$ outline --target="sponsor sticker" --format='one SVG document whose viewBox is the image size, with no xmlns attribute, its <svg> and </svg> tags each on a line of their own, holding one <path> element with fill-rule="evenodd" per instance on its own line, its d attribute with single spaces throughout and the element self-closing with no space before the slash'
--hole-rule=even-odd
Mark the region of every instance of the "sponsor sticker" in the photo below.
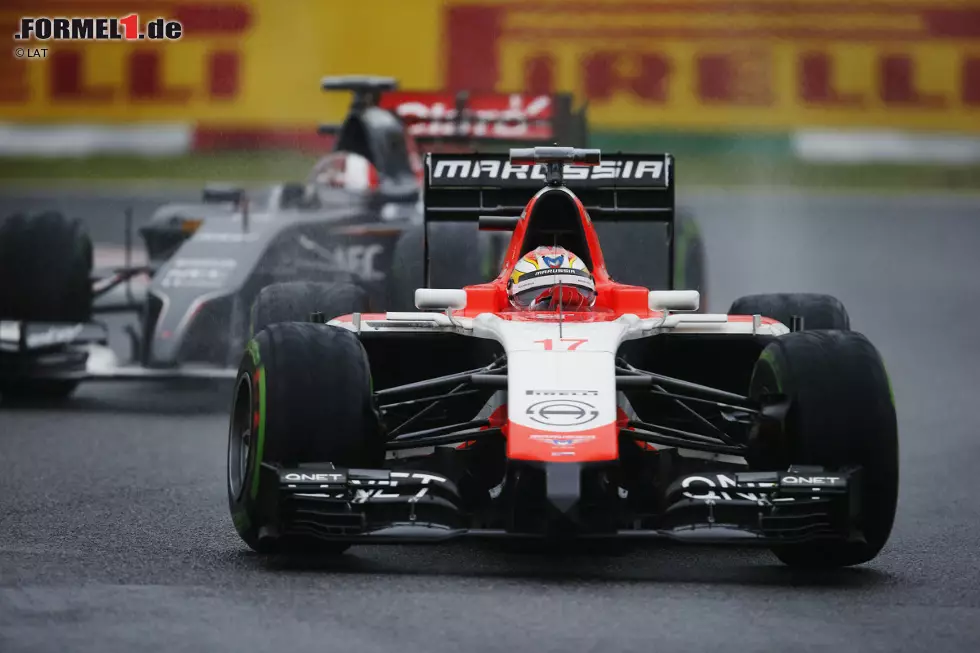
<svg viewBox="0 0 980 653">
<path fill-rule="evenodd" d="M 527 416 L 533 421 L 547 426 L 564 427 L 578 426 L 590 423 L 598 417 L 599 411 L 590 403 L 576 399 L 553 399 L 537 402 L 529 406 L 526 411 Z"/>
<path fill-rule="evenodd" d="M 382 280 L 387 276 L 377 268 L 377 259 L 384 254 L 384 248 L 381 244 L 353 245 L 330 247 L 325 247 L 306 236 L 300 236 L 298 240 L 300 246 L 325 260 L 330 271 L 353 274 L 367 281 L 375 281 Z"/>
<path fill-rule="evenodd" d="M 341 472 L 326 472 L 324 473 L 286 473 L 282 475 L 282 481 L 289 483 L 345 483 L 347 479 L 346 474 Z"/>
<path fill-rule="evenodd" d="M 348 272 L 356 275 L 366 280 L 381 280 L 385 278 L 384 274 L 377 269 L 375 259 L 384 252 L 383 246 L 376 244 L 371 245 L 356 245 L 334 248 L 329 254 L 333 267 L 338 271 Z"/>
<path fill-rule="evenodd" d="M 780 485 L 787 485 L 816 487 L 830 487 L 845 486 L 846 482 L 842 477 L 836 476 L 799 476 L 787 475 L 780 478 Z"/>
<path fill-rule="evenodd" d="M 722 490 L 736 488 L 738 484 L 735 476 L 720 473 L 715 474 L 686 476 L 682 481 L 680 486 L 686 490 L 681 494 L 690 499 L 708 501 L 735 501 L 740 500 L 759 501 L 765 499 L 765 485 L 759 484 L 764 493 L 720 491 L 716 493 L 715 489 Z"/>
<path fill-rule="evenodd" d="M 259 234 L 254 232 L 249 232 L 245 233 L 239 232 L 197 232 L 194 236 L 195 242 L 205 242 L 212 243 L 233 244 L 249 242 L 255 242 L 259 240 Z"/>
<path fill-rule="evenodd" d="M 410 133 L 416 136 L 429 137 L 463 135 L 479 138 L 517 138 L 546 139 L 552 137 L 552 98 L 546 95 L 530 96 L 518 94 L 501 95 L 497 94 L 488 95 L 478 94 L 469 97 L 461 117 L 456 106 L 456 99 L 454 95 L 443 93 L 405 92 L 385 93 L 379 105 L 390 110 L 406 121 Z"/>
<path fill-rule="evenodd" d="M 224 286 L 228 278 L 237 266 L 237 262 L 232 259 L 190 258 L 179 258 L 174 260 L 163 276 L 160 287 L 167 288 L 220 288 Z"/>
<path fill-rule="evenodd" d="M 680 483 L 683 495 L 690 499 L 709 501 L 723 501 L 746 500 L 754 501 L 767 500 L 768 495 L 775 493 L 783 495 L 787 490 L 799 496 L 801 489 L 805 494 L 812 493 L 814 497 L 822 496 L 821 491 L 827 491 L 832 494 L 838 493 L 848 485 L 846 477 L 831 474 L 808 476 L 796 474 L 757 473 L 739 474 L 713 473 L 685 476 Z M 793 497 L 782 496 L 774 501 L 795 501 Z"/>
<path fill-rule="evenodd" d="M 539 442 L 543 442 L 559 448 L 572 448 L 582 443 L 595 440 L 596 435 L 582 435 L 578 434 L 572 435 L 536 434 L 532 434 L 529 439 Z"/>
</svg>

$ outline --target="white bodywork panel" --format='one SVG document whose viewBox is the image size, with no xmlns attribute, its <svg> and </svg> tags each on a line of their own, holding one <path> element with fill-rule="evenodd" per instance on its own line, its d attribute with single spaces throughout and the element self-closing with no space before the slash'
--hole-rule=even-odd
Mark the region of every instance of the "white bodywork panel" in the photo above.
<svg viewBox="0 0 980 653">
<path fill-rule="evenodd" d="M 790 332 L 785 325 L 755 316 L 730 318 L 724 314 L 664 314 L 658 317 L 642 318 L 632 314 L 606 321 L 560 321 L 557 314 L 500 315 L 489 313 L 473 317 L 456 317 L 451 310 L 444 313 L 413 312 L 344 316 L 328 323 L 357 332 L 442 332 L 498 341 L 507 355 L 507 418 L 511 428 L 507 455 L 541 460 L 545 456 L 561 456 L 550 459 L 572 462 L 584 455 L 614 457 L 617 437 L 617 407 L 632 415 L 632 409 L 616 388 L 615 356 L 624 341 L 673 332 L 742 335 L 754 334 L 779 336 Z M 505 400 L 499 391 L 485 408 L 485 417 Z"/>
</svg>

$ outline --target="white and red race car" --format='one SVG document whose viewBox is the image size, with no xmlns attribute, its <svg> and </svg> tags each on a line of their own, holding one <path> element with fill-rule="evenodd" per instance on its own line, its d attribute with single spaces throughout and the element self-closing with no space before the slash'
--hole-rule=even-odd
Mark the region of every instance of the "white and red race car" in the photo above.
<svg viewBox="0 0 980 653">
<path fill-rule="evenodd" d="M 425 222 L 469 221 L 481 228 L 514 232 L 499 275 L 493 282 L 459 289 L 420 288 L 414 296 L 418 312 L 343 315 L 329 320 L 331 306 L 309 306 L 310 321 L 273 323 L 250 340 L 236 382 L 228 446 L 228 495 L 234 523 L 244 542 L 259 552 L 336 551 L 365 542 L 436 542 L 462 536 L 572 540 L 618 538 L 716 541 L 767 546 L 787 565 L 832 567 L 863 563 L 877 556 L 890 535 L 898 495 L 897 425 L 888 379 L 879 354 L 865 337 L 851 330 L 844 306 L 827 295 L 754 295 L 736 301 L 730 314 L 700 314 L 698 291 L 658 290 L 620 284 L 609 277 L 593 221 L 659 221 L 674 224 L 674 169 L 671 155 L 602 155 L 596 150 L 542 147 L 500 155 L 428 154 L 425 161 Z M 577 254 L 592 272 L 596 288 L 595 306 L 581 311 L 518 311 L 508 302 L 507 281 L 522 255 L 540 245 L 561 246 Z M 278 303 L 289 304 L 288 284 Z"/>
</svg>

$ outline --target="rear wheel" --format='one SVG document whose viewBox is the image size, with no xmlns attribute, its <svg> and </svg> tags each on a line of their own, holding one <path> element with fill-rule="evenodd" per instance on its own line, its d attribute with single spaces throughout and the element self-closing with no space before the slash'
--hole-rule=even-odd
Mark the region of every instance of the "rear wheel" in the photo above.
<svg viewBox="0 0 980 653">
<path fill-rule="evenodd" d="M 294 534 L 282 534 L 274 519 L 279 487 L 260 474 L 261 463 L 291 467 L 306 463 L 332 463 L 340 467 L 380 467 L 384 461 L 385 449 L 379 418 L 373 403 L 370 370 L 365 352 L 357 336 L 342 328 L 310 323 L 282 323 L 269 326 L 251 340 L 242 360 L 236 383 L 228 445 L 228 499 L 233 520 L 240 537 L 254 550 L 261 553 L 294 553 L 312 551 L 337 554 L 349 548 L 347 544 L 316 542 Z"/>
<path fill-rule="evenodd" d="M 775 319 L 787 326 L 790 325 L 794 316 L 803 318 L 803 328 L 809 330 L 833 329 L 846 331 L 850 329 L 850 318 L 842 302 L 831 295 L 810 293 L 753 294 L 742 297 L 733 302 L 728 312 L 731 315 L 759 315 Z"/>
<path fill-rule="evenodd" d="M 866 541 L 818 541 L 774 547 L 773 552 L 785 564 L 801 567 L 828 568 L 861 564 L 876 557 L 889 538 L 896 510 L 899 478 L 897 421 L 889 381 L 879 353 L 863 334 L 842 331 L 803 331 L 775 338 L 764 350 L 755 366 L 750 385 L 750 394 L 754 397 L 775 393 L 785 394 L 791 401 L 782 440 L 764 444 L 763 457 L 778 464 L 815 465 L 836 471 L 853 466 L 861 467 L 860 503 L 857 526 Z"/>
<path fill-rule="evenodd" d="M 708 297 L 706 263 L 706 258 L 703 238 L 697 223 L 692 216 L 680 214 L 675 224 L 676 233 L 675 237 L 674 288 L 684 290 L 697 289 L 700 294 L 700 312 L 706 312 L 708 304 Z"/>
<path fill-rule="evenodd" d="M 481 234 L 473 225 L 447 224 L 429 225 L 430 288 L 456 288 L 491 281 L 496 273 L 491 236 L 485 233 Z M 399 238 L 393 253 L 391 280 L 389 286 L 387 310 L 415 311 L 414 290 L 427 286 L 424 271 L 424 226 L 417 225 L 408 228 Z"/>
<path fill-rule="evenodd" d="M 273 324 L 287 322 L 307 322 L 311 313 L 320 311 L 327 320 L 343 315 L 367 311 L 368 305 L 367 294 L 360 287 L 347 283 L 326 283 L 299 281 L 270 285 L 260 291 L 252 307 L 250 326 L 250 336 Z"/>
</svg>

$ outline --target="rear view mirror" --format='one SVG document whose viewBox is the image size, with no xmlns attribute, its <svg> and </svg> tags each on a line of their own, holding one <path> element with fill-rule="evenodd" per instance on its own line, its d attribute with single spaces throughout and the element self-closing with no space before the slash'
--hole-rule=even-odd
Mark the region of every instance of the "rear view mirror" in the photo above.
<svg viewBox="0 0 980 653">
<path fill-rule="evenodd" d="M 467 295 L 465 290 L 459 289 L 440 289 L 420 288 L 415 291 L 415 304 L 418 309 L 423 310 L 447 310 L 451 309 L 458 310 L 465 308 L 467 301 Z"/>
<path fill-rule="evenodd" d="M 229 203 L 240 204 L 245 198 L 245 192 L 244 188 L 233 186 L 218 184 L 207 184 L 204 189 L 202 195 L 203 202 L 207 204 L 216 203 Z"/>
<path fill-rule="evenodd" d="M 648 305 L 651 310 L 694 311 L 698 311 L 700 304 L 700 293 L 696 290 L 671 290 L 667 291 L 650 291 L 649 296 Z"/>
</svg>

